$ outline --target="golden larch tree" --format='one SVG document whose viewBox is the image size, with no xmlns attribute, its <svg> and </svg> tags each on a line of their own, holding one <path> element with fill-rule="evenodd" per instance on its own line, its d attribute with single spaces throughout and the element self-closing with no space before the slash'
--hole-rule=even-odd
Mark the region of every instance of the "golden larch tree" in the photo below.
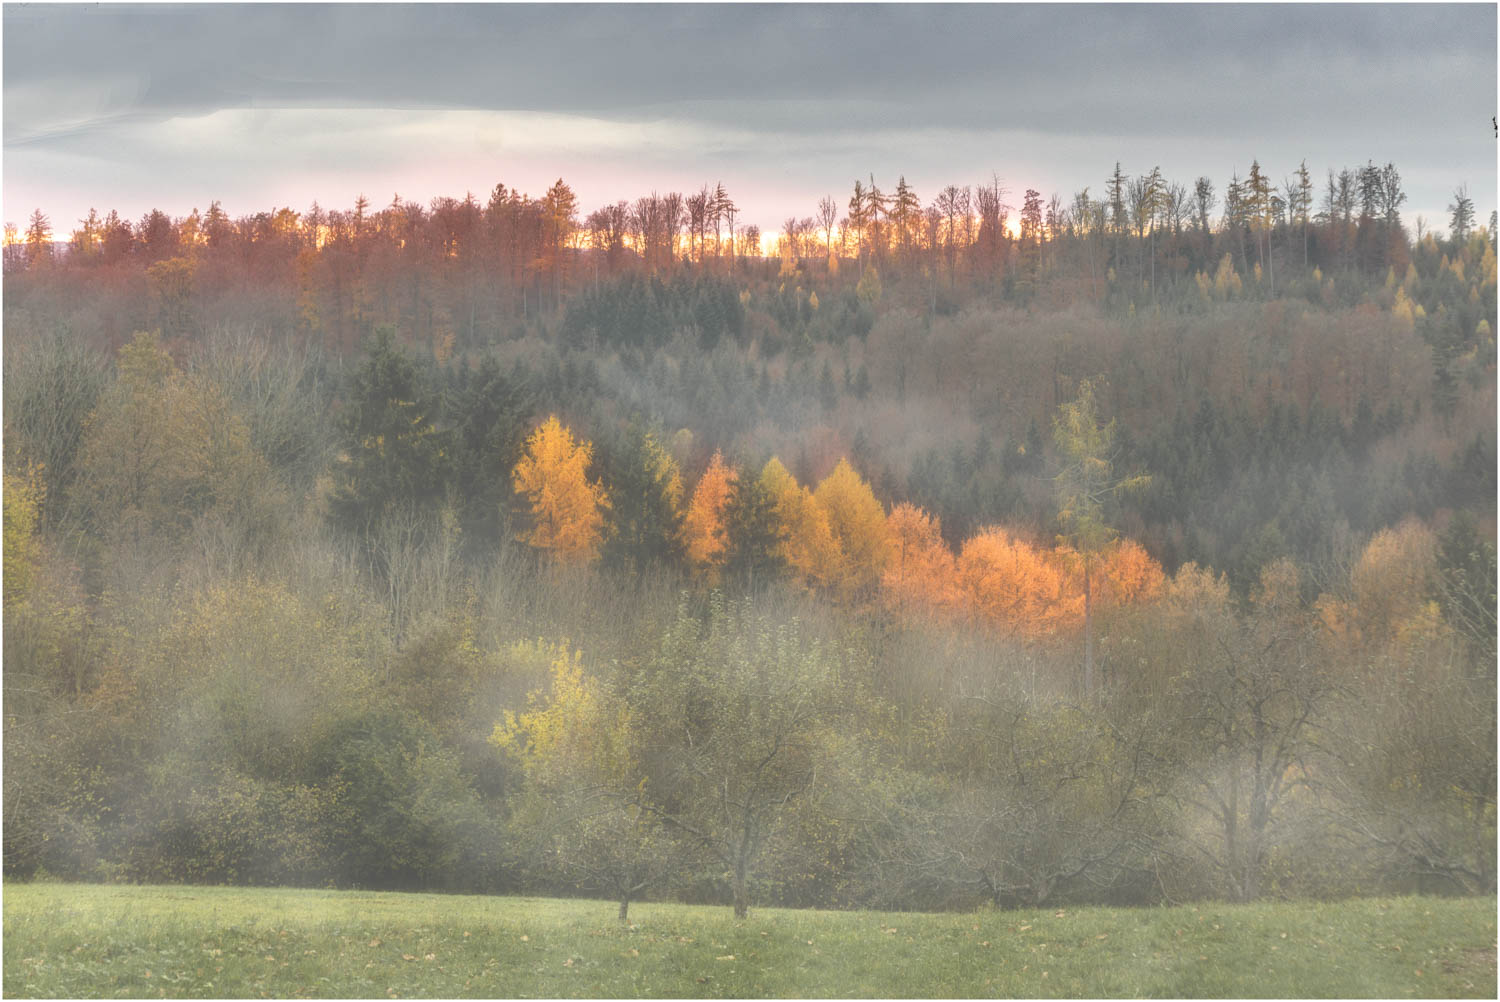
<svg viewBox="0 0 1500 1002">
<path fill-rule="evenodd" d="M 1070 593 L 1064 571 L 1057 560 L 997 526 L 990 526 L 965 541 L 957 562 L 958 583 L 972 615 L 979 621 L 1009 632 L 1035 637 L 1074 625 L 1080 617 L 1082 596 Z"/>
<path fill-rule="evenodd" d="M 842 579 L 837 583 L 841 597 L 856 602 L 873 599 L 891 554 L 891 547 L 884 509 L 869 486 L 846 459 L 841 459 L 832 472 L 818 485 L 813 496 L 827 513 L 830 526 L 843 556 Z"/>
<path fill-rule="evenodd" d="M 603 513 L 609 506 L 607 495 L 601 484 L 588 478 L 587 472 L 592 452 L 592 445 L 586 440 L 575 440 L 570 430 L 552 415 L 526 441 L 524 455 L 515 467 L 513 481 L 515 491 L 526 496 L 532 514 L 533 528 L 519 537 L 536 548 L 550 551 L 557 560 L 567 563 L 588 563 L 598 556 L 604 525 Z"/>
<path fill-rule="evenodd" d="M 1109 603 L 1118 606 L 1151 601 L 1160 596 L 1165 582 L 1165 575 L 1159 563 L 1135 540 L 1121 538 L 1104 552 L 1100 568 L 1099 597 Z"/>
<path fill-rule="evenodd" d="M 891 558 L 882 575 L 882 596 L 886 608 L 901 615 L 916 613 L 938 614 L 952 612 L 961 605 L 954 556 L 942 539 L 939 519 L 904 501 L 894 507 L 887 519 L 888 534 L 891 542 Z"/>
<path fill-rule="evenodd" d="M 725 462 L 721 453 L 716 450 L 695 489 L 684 522 L 683 531 L 687 554 L 694 567 L 712 583 L 716 582 L 727 553 L 724 512 L 736 474 Z"/>
<path fill-rule="evenodd" d="M 1345 616 L 1357 631 L 1357 638 L 1366 643 L 1384 642 L 1399 633 L 1404 625 L 1421 617 L 1430 601 L 1429 582 L 1436 567 L 1437 537 L 1431 530 L 1413 518 L 1395 527 L 1377 531 L 1365 547 L 1350 573 L 1350 602 Z"/>
<path fill-rule="evenodd" d="M 773 456 L 762 470 L 759 481 L 774 501 L 777 517 L 785 532 L 782 548 L 782 556 L 803 584 L 816 588 L 831 588 L 842 576 L 843 557 L 830 525 L 828 515 L 809 490 L 801 486 L 779 460 Z"/>
</svg>

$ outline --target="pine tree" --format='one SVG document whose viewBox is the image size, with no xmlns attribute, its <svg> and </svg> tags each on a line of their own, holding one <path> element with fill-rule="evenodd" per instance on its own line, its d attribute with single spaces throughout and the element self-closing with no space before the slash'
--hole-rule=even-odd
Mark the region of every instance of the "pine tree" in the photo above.
<svg viewBox="0 0 1500 1002">
<path fill-rule="evenodd" d="M 351 378 L 341 422 L 345 454 L 335 469 L 335 488 L 330 507 L 335 522 L 355 532 L 370 532 L 379 520 L 397 506 L 427 506 L 442 498 L 451 471 L 448 433 L 437 430 L 438 402 L 412 360 L 395 345 L 391 328 L 382 326 L 366 345 L 364 361 Z"/>
<path fill-rule="evenodd" d="M 533 404 L 517 380 L 503 375 L 497 357 L 488 354 L 463 384 L 450 390 L 446 408 L 453 426 L 453 484 L 461 507 L 461 523 L 466 539 L 482 543 L 497 544 L 506 530 L 511 471 L 520 459 Z"/>
<path fill-rule="evenodd" d="M 788 568 L 783 553 L 786 531 L 778 518 L 776 499 L 759 478 L 741 474 L 734 477 L 723 512 L 723 519 L 726 549 L 723 573 L 725 580 L 741 583 L 748 591 L 763 587 L 784 574 Z"/>
<path fill-rule="evenodd" d="M 611 534 L 603 550 L 604 564 L 621 568 L 641 577 L 653 566 L 679 564 L 684 556 L 682 536 L 684 517 L 682 509 L 683 489 L 677 463 L 661 444 L 659 430 L 636 420 L 627 428 L 622 445 L 609 465 Z"/>
<path fill-rule="evenodd" d="M 1448 208 L 1450 215 L 1450 240 L 1460 245 L 1466 241 L 1473 225 L 1474 215 L 1474 202 L 1468 197 L 1467 186 L 1463 185 L 1454 191 L 1454 201 Z"/>
</svg>

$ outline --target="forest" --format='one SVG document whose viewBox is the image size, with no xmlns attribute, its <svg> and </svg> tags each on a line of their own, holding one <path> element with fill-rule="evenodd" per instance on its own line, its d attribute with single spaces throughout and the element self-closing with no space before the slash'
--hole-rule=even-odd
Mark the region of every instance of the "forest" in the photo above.
<svg viewBox="0 0 1500 1002">
<path fill-rule="evenodd" d="M 90 213 L 64 236 L 40 209 L 4 238 L 4 872 L 7 878 L 580 894 L 631 901 L 918 909 L 1339 897 L 1496 891 L 1496 216 L 1480 226 L 1467 190 L 1455 190 L 1446 232 L 1405 220 L 1397 167 L 1296 168 L 1278 184 L 1258 162 L 1223 185 L 1112 170 L 1095 193 L 1012 195 L 998 177 L 921 196 L 903 178 L 883 192 L 871 175 L 770 235 L 749 224 L 722 183 L 585 210 L 563 179 L 537 197 L 498 184 L 489 195 L 229 217 L 217 202 L 187 215 Z"/>
</svg>

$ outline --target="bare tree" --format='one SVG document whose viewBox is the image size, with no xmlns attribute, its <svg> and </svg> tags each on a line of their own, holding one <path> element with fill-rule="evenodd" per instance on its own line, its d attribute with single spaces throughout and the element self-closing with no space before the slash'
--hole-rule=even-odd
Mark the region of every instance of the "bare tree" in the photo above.
<svg viewBox="0 0 1500 1002">
<path fill-rule="evenodd" d="M 831 263 L 834 256 L 833 231 L 838 219 L 838 208 L 831 195 L 822 197 L 819 203 L 817 220 L 823 231 L 827 257 Z"/>
<path fill-rule="evenodd" d="M 1331 708 L 1336 687 L 1315 645 L 1316 625 L 1301 611 L 1297 570 L 1284 558 L 1266 567 L 1251 615 L 1241 621 L 1221 602 L 1185 613 L 1196 621 L 1192 629 L 1177 629 L 1172 635 L 1193 644 L 1193 652 L 1178 652 L 1195 666 L 1177 684 L 1181 721 L 1172 733 L 1175 761 L 1188 763 L 1170 797 L 1186 812 L 1178 834 L 1188 856 L 1220 876 L 1235 900 L 1250 901 L 1259 898 L 1268 861 L 1276 841 L 1289 839 L 1296 813 L 1295 793 L 1309 784 L 1310 758 L 1317 753 L 1316 733 Z"/>
</svg>

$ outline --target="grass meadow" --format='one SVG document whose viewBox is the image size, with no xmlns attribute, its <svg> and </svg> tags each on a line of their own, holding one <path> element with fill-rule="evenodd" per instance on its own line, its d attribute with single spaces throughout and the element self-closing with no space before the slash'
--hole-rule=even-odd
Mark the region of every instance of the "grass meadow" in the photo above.
<svg viewBox="0 0 1500 1002">
<path fill-rule="evenodd" d="M 4 889 L 3 993 L 8 997 L 1275 997 L 1496 997 L 1496 902 L 1493 897 L 1468 899 L 1404 898 L 1321 903 L 1210 904 L 1154 909 L 1049 909 L 951 914 L 753 910 L 748 920 L 736 923 L 728 908 L 638 903 L 622 925 L 610 901 L 217 887 L 7 884 Z"/>
</svg>

